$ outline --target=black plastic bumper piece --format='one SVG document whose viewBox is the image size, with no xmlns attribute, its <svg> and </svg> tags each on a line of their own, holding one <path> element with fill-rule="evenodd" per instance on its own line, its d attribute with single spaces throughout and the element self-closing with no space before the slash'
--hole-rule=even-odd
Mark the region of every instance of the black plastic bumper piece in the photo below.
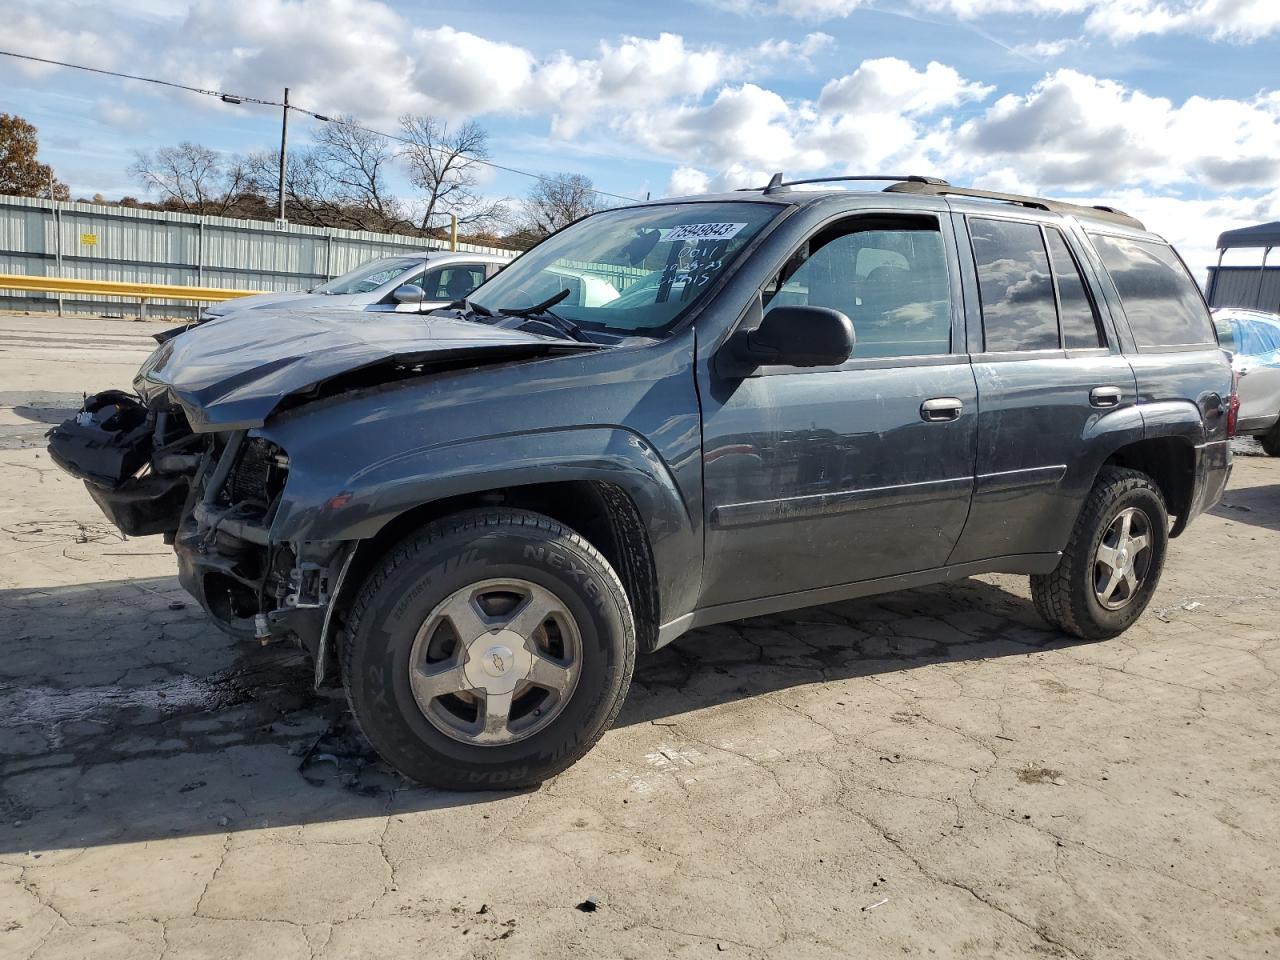
<svg viewBox="0 0 1280 960">
<path fill-rule="evenodd" d="M 85 485 L 90 495 L 110 521 L 128 536 L 143 536 L 167 533 L 178 530 L 182 510 L 189 490 L 187 477 L 151 474 L 141 478 L 131 479 L 115 489 L 106 488 L 86 480 Z"/>
<path fill-rule="evenodd" d="M 110 390 L 86 398 L 80 413 L 48 431 L 48 452 L 56 463 L 74 476 L 102 487 L 117 488 L 133 477 L 151 456 L 154 426 L 138 397 L 118 390 Z"/>
</svg>

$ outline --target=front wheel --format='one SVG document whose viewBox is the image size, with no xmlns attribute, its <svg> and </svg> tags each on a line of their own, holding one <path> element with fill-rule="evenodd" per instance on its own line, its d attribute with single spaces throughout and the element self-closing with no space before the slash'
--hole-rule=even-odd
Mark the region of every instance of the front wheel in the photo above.
<svg viewBox="0 0 1280 960">
<path fill-rule="evenodd" d="M 498 789 L 533 785 L 561 771 L 583 756 L 617 717 L 633 672 L 636 646 L 632 616 L 622 584 L 604 557 L 581 536 L 547 517 L 526 511 L 486 509 L 463 512 L 433 523 L 395 547 L 363 586 L 353 607 L 343 657 L 343 677 L 353 713 L 365 735 L 382 757 L 414 781 L 448 789 Z"/>
<path fill-rule="evenodd" d="M 1123 632 L 1142 614 L 1155 590 L 1162 570 L 1168 541 L 1168 512 L 1161 492 L 1150 477 L 1136 470 L 1108 467 L 1101 472 L 1080 513 L 1067 546 L 1053 573 L 1031 576 L 1031 593 L 1038 613 L 1053 626 L 1087 640 L 1105 639 Z"/>
</svg>

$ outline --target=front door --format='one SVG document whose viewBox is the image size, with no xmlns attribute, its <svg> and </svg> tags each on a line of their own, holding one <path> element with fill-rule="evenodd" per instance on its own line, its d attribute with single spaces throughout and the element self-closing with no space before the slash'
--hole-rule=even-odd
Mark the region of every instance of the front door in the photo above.
<svg viewBox="0 0 1280 960">
<path fill-rule="evenodd" d="M 850 362 L 829 368 L 761 367 L 746 376 L 721 374 L 714 362 L 702 368 L 703 440 L 706 541 L 702 606 L 711 606 L 884 577 L 943 565 L 963 527 L 972 489 L 977 412 L 975 383 L 965 350 L 950 220 L 932 215 L 900 216 L 880 214 L 846 218 L 813 234 L 761 294 L 763 310 L 782 304 L 807 304 L 841 309 L 853 322 L 857 344 Z"/>
</svg>

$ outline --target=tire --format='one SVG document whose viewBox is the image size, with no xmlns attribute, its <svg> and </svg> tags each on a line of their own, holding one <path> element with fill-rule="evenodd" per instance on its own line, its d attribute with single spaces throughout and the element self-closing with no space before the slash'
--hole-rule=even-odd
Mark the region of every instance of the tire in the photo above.
<svg viewBox="0 0 1280 960">
<path fill-rule="evenodd" d="M 512 509 L 492 508 L 461 512 L 431 523 L 393 548 L 361 587 L 352 609 L 342 656 L 343 683 L 357 724 L 379 754 L 406 777 L 423 784 L 451 790 L 510 789 L 534 785 L 566 769 L 584 755 L 614 721 L 624 701 L 634 669 L 636 641 L 632 615 L 623 586 L 606 559 L 580 535 L 544 515 Z M 530 655 L 513 641 L 519 611 L 529 612 L 538 597 L 553 611 L 524 643 L 555 642 L 567 664 L 556 677 L 574 676 L 555 690 L 536 687 L 532 671 L 506 694 L 508 706 L 500 725 L 486 726 L 490 698 L 502 696 L 483 689 L 439 695 L 420 686 L 426 673 L 491 683 L 480 671 L 521 662 Z M 479 611 L 481 632 L 473 643 L 462 641 L 466 626 L 455 611 Z M 500 630 L 487 620 L 496 599 L 507 602 L 513 605 L 495 615 L 510 619 Z M 438 662 L 427 662 L 440 638 L 448 655 Z M 519 711 L 527 733 L 513 733 Z"/>
<path fill-rule="evenodd" d="M 1159 582 L 1168 545 L 1168 512 L 1161 492 L 1149 475 L 1130 469 L 1105 466 L 1086 499 L 1066 547 L 1054 572 L 1031 576 L 1031 593 L 1036 610 L 1047 623 L 1063 631 L 1086 640 L 1106 639 L 1122 633 L 1143 613 Z M 1144 517 L 1150 544 L 1127 561 L 1134 566 L 1136 589 L 1131 590 L 1122 582 L 1111 596 L 1112 609 L 1100 598 L 1100 582 L 1111 583 L 1103 556 L 1121 556 L 1113 550 L 1108 555 L 1106 543 L 1114 542 L 1124 514 L 1131 517 L 1130 529 L 1136 529 Z"/>
<path fill-rule="evenodd" d="M 1280 457 L 1280 422 L 1277 422 L 1264 434 L 1259 437 L 1260 442 L 1265 453 L 1273 457 Z"/>
</svg>

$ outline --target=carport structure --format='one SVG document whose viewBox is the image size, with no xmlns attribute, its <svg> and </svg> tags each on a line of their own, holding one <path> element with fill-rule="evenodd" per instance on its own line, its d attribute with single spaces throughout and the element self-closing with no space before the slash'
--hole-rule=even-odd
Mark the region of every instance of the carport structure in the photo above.
<svg viewBox="0 0 1280 960">
<path fill-rule="evenodd" d="M 1242 307 L 1280 313 L 1280 266 L 1268 266 L 1267 262 L 1273 249 L 1280 246 L 1280 221 L 1223 232 L 1219 237 L 1217 244 L 1219 254 L 1217 266 L 1211 267 L 1208 288 L 1208 300 L 1212 307 Z M 1223 260 L 1228 249 L 1262 249 L 1260 266 L 1223 266 Z"/>
</svg>

